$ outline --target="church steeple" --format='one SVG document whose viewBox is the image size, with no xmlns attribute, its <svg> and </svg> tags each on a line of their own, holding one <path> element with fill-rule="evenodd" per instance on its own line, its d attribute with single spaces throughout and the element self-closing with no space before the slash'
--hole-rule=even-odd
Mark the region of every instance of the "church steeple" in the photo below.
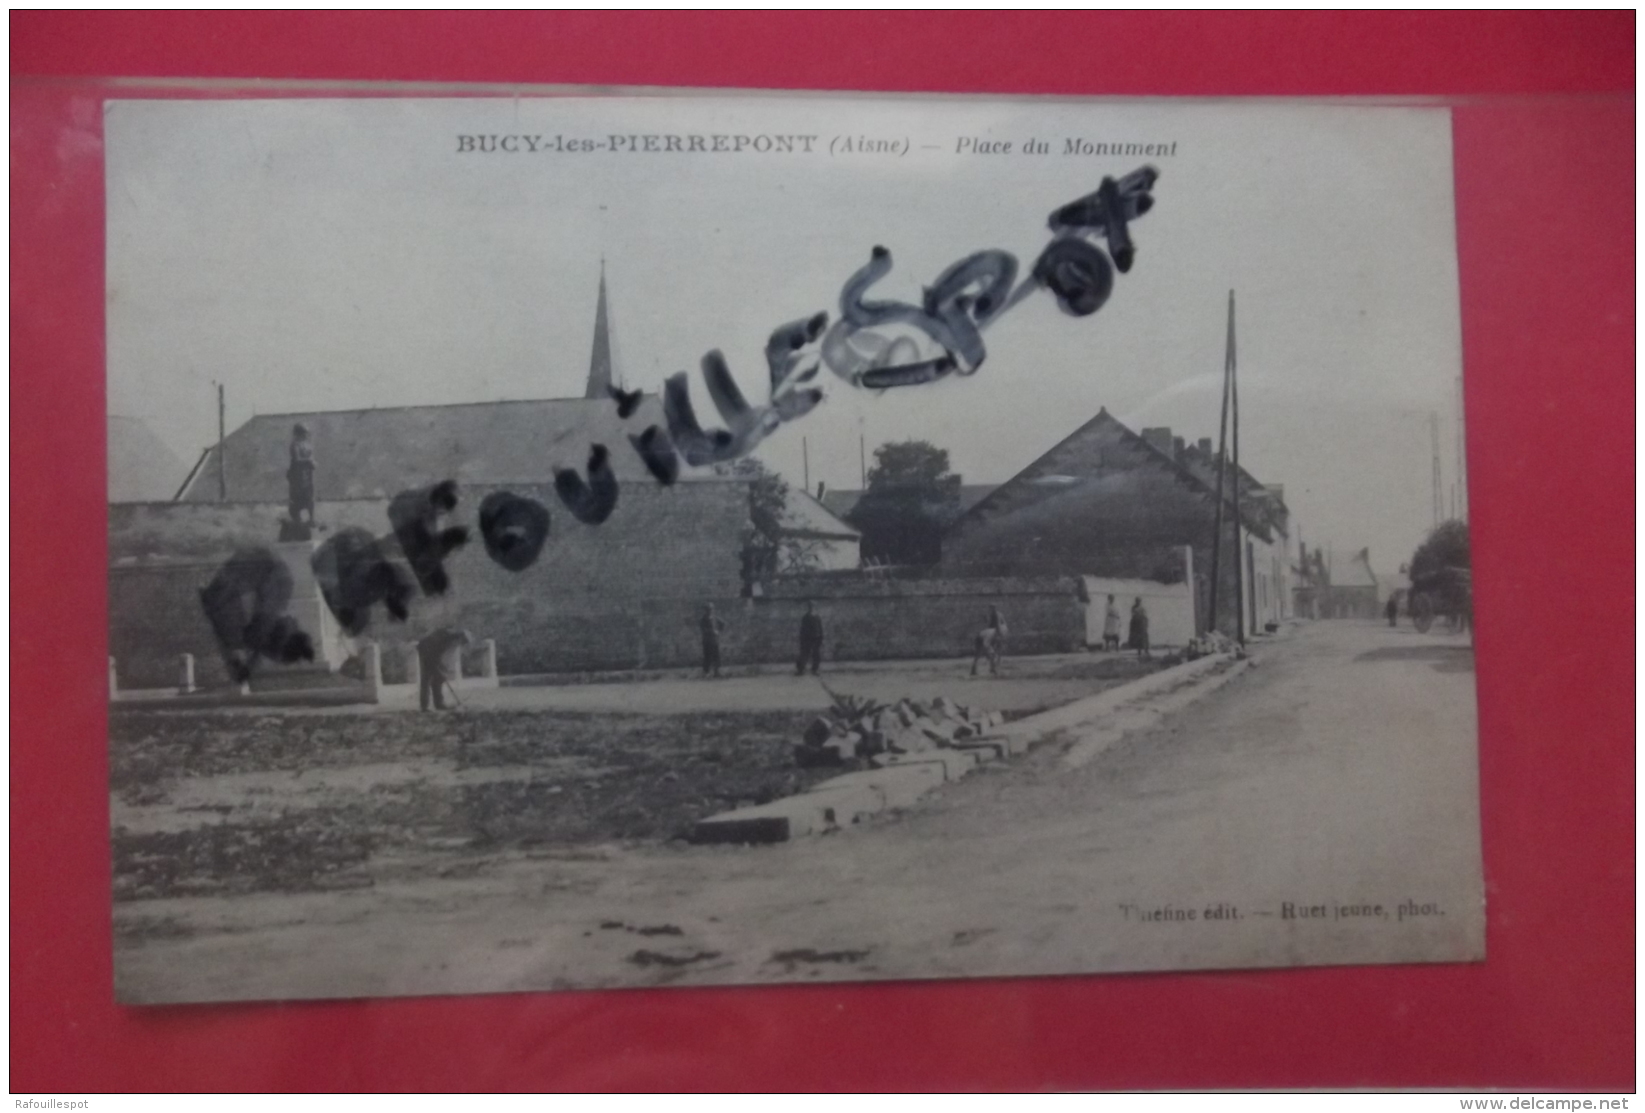
<svg viewBox="0 0 1645 1113">
<path fill-rule="evenodd" d="M 585 398 L 592 399 L 606 399 L 614 383 L 609 328 L 604 263 L 602 258 L 591 358 Z"/>
</svg>

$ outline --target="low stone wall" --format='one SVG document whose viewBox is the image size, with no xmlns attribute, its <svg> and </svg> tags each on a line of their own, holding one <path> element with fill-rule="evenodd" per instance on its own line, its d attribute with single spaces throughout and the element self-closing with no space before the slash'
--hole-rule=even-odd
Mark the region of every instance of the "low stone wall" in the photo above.
<svg viewBox="0 0 1645 1113">
<path fill-rule="evenodd" d="M 827 660 L 862 660 L 970 656 L 977 633 L 987 624 L 990 605 L 998 607 L 1008 627 L 1007 652 L 1026 654 L 1070 652 L 1083 648 L 1085 636 L 1085 607 L 1076 577 L 1021 577 L 894 580 L 820 577 L 787 580 L 764 585 L 764 595 L 750 602 L 751 628 L 744 652 L 759 660 L 783 660 L 797 656 L 798 626 L 808 600 L 823 620 Z"/>
<path fill-rule="evenodd" d="M 812 599 L 824 623 L 826 660 L 968 656 L 993 604 L 1009 623 L 1008 653 L 1067 652 L 1084 646 L 1085 618 L 1078 580 L 1071 577 L 880 580 L 852 572 L 780 579 L 761 585 L 757 598 L 742 598 L 740 539 L 746 520 L 746 490 L 736 483 L 625 487 L 617 512 L 600 527 L 584 526 L 562 511 L 547 485 L 511 485 L 554 509 L 551 536 L 539 561 L 523 572 L 509 572 L 490 559 L 477 535 L 447 561 L 452 587 L 442 596 L 416 596 L 407 622 L 393 622 L 378 608 L 365 638 L 380 643 L 386 683 L 400 676 L 407 645 L 437 626 L 456 625 L 497 644 L 497 669 L 502 675 L 690 667 L 701 664 L 700 614 L 708 602 L 725 623 L 721 659 L 727 665 L 794 661 L 805 600 Z M 318 667 L 338 668 L 357 647 L 343 643 L 307 569 L 309 543 L 272 544 L 282 508 L 264 504 L 147 504 L 111 509 L 110 646 L 122 688 L 175 687 L 181 653 L 195 655 L 197 684 L 212 688 L 228 679 L 198 596 L 231 551 L 247 545 L 265 546 L 285 559 L 297 586 L 291 613 L 305 631 L 326 637 Z M 369 526 L 378 536 L 387 534 L 386 506 L 364 501 L 320 506 L 321 522 Z M 474 509 L 490 488 L 465 488 L 456 521 L 473 523 Z"/>
</svg>

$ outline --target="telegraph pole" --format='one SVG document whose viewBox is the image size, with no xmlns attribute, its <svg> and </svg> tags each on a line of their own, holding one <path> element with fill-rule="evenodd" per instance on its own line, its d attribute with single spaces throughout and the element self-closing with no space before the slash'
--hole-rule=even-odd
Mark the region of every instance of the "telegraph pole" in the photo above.
<svg viewBox="0 0 1645 1113">
<path fill-rule="evenodd" d="M 218 448 L 217 455 L 219 486 L 219 501 L 227 501 L 226 465 L 224 450 L 226 435 L 225 408 L 225 397 L 223 384 L 217 383 L 219 429 Z"/>
<path fill-rule="evenodd" d="M 803 488 L 807 494 L 811 494 L 811 488 L 809 478 L 809 467 L 808 446 L 806 438 L 802 436 L 802 464 Z"/>
<path fill-rule="evenodd" d="M 1432 467 L 1433 526 L 1437 528 L 1441 524 L 1444 514 L 1444 504 L 1439 441 L 1439 422 L 1437 412 L 1431 412 L 1430 419 L 1431 435 Z"/>
<path fill-rule="evenodd" d="M 1465 396 L 1462 377 L 1458 375 L 1457 382 L 1456 449 L 1456 509 L 1453 517 L 1465 521 L 1467 516 L 1466 458 L 1465 449 Z"/>
<path fill-rule="evenodd" d="M 1246 639 L 1246 626 L 1244 610 L 1246 601 L 1246 549 L 1242 529 L 1241 486 L 1239 456 L 1239 412 L 1237 386 L 1237 361 L 1235 337 L 1234 293 L 1231 289 L 1229 303 L 1228 351 L 1227 356 L 1231 403 L 1233 496 L 1232 503 L 1234 518 L 1237 606 L 1237 640 L 1242 646 Z"/>
<path fill-rule="evenodd" d="M 1224 479 L 1228 424 L 1230 381 L 1233 338 L 1233 292 L 1230 290 L 1228 344 L 1225 354 L 1225 367 L 1221 415 L 1218 437 L 1217 462 L 1217 481 L 1209 605 L 1210 614 L 1207 629 L 1216 630 L 1219 624 L 1218 602 L 1220 578 L 1220 562 L 1223 527 L 1223 505 L 1226 488 Z"/>
</svg>

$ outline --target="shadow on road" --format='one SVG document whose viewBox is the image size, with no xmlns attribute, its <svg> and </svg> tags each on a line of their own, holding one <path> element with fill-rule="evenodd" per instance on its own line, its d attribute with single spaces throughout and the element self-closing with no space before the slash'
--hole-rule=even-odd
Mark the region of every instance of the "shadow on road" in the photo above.
<svg viewBox="0 0 1645 1113">
<path fill-rule="evenodd" d="M 1412 646 L 1385 647 L 1364 652 L 1353 658 L 1354 663 L 1398 661 L 1432 661 L 1436 671 L 1445 672 L 1473 671 L 1474 667 L 1474 651 L 1472 645 L 1423 645 Z"/>
</svg>

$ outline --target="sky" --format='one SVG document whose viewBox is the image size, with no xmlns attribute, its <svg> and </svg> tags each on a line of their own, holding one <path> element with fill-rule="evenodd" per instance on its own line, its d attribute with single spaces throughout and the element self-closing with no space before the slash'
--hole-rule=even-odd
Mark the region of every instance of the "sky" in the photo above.
<svg viewBox="0 0 1645 1113">
<path fill-rule="evenodd" d="M 1005 249 L 1025 273 L 1048 241 L 1048 213 L 1147 162 L 1158 169 L 1154 209 L 1131 225 L 1137 259 L 1099 313 L 1076 319 L 1039 291 L 986 330 L 987 358 L 975 375 L 875 393 L 824 374 L 825 402 L 767 439 L 757 455 L 797 485 L 859 486 L 860 444 L 923 438 L 945 449 L 966 483 L 1001 483 L 1105 407 L 1133 428 L 1168 426 L 1191 441 L 1218 432 L 1230 291 L 1236 292 L 1241 461 L 1263 483 L 1282 484 L 1298 535 L 1344 558 L 1366 546 L 1379 573 L 1396 571 L 1433 524 L 1431 415 L 1438 414 L 1444 488 L 1454 484 L 1461 348 L 1449 113 L 1446 109 L 1260 102 L 824 97 L 567 97 L 496 99 L 113 101 L 106 107 L 109 410 L 142 419 L 186 461 L 216 439 L 216 382 L 224 384 L 230 430 L 254 414 L 581 395 L 586 380 L 599 275 L 605 266 L 617 376 L 631 389 L 657 390 L 670 373 L 689 371 L 700 414 L 712 415 L 697 364 L 718 348 L 751 400 L 764 397 L 764 342 L 774 327 L 825 310 L 837 317 L 841 285 L 883 244 L 894 265 L 870 296 L 912 301 L 945 267 L 978 249 Z M 1069 153 L 1069 142 L 1171 145 L 1151 158 Z M 516 152 L 466 149 L 464 136 L 516 136 Z M 760 137 L 790 137 L 787 152 L 753 150 Z"/>
</svg>

